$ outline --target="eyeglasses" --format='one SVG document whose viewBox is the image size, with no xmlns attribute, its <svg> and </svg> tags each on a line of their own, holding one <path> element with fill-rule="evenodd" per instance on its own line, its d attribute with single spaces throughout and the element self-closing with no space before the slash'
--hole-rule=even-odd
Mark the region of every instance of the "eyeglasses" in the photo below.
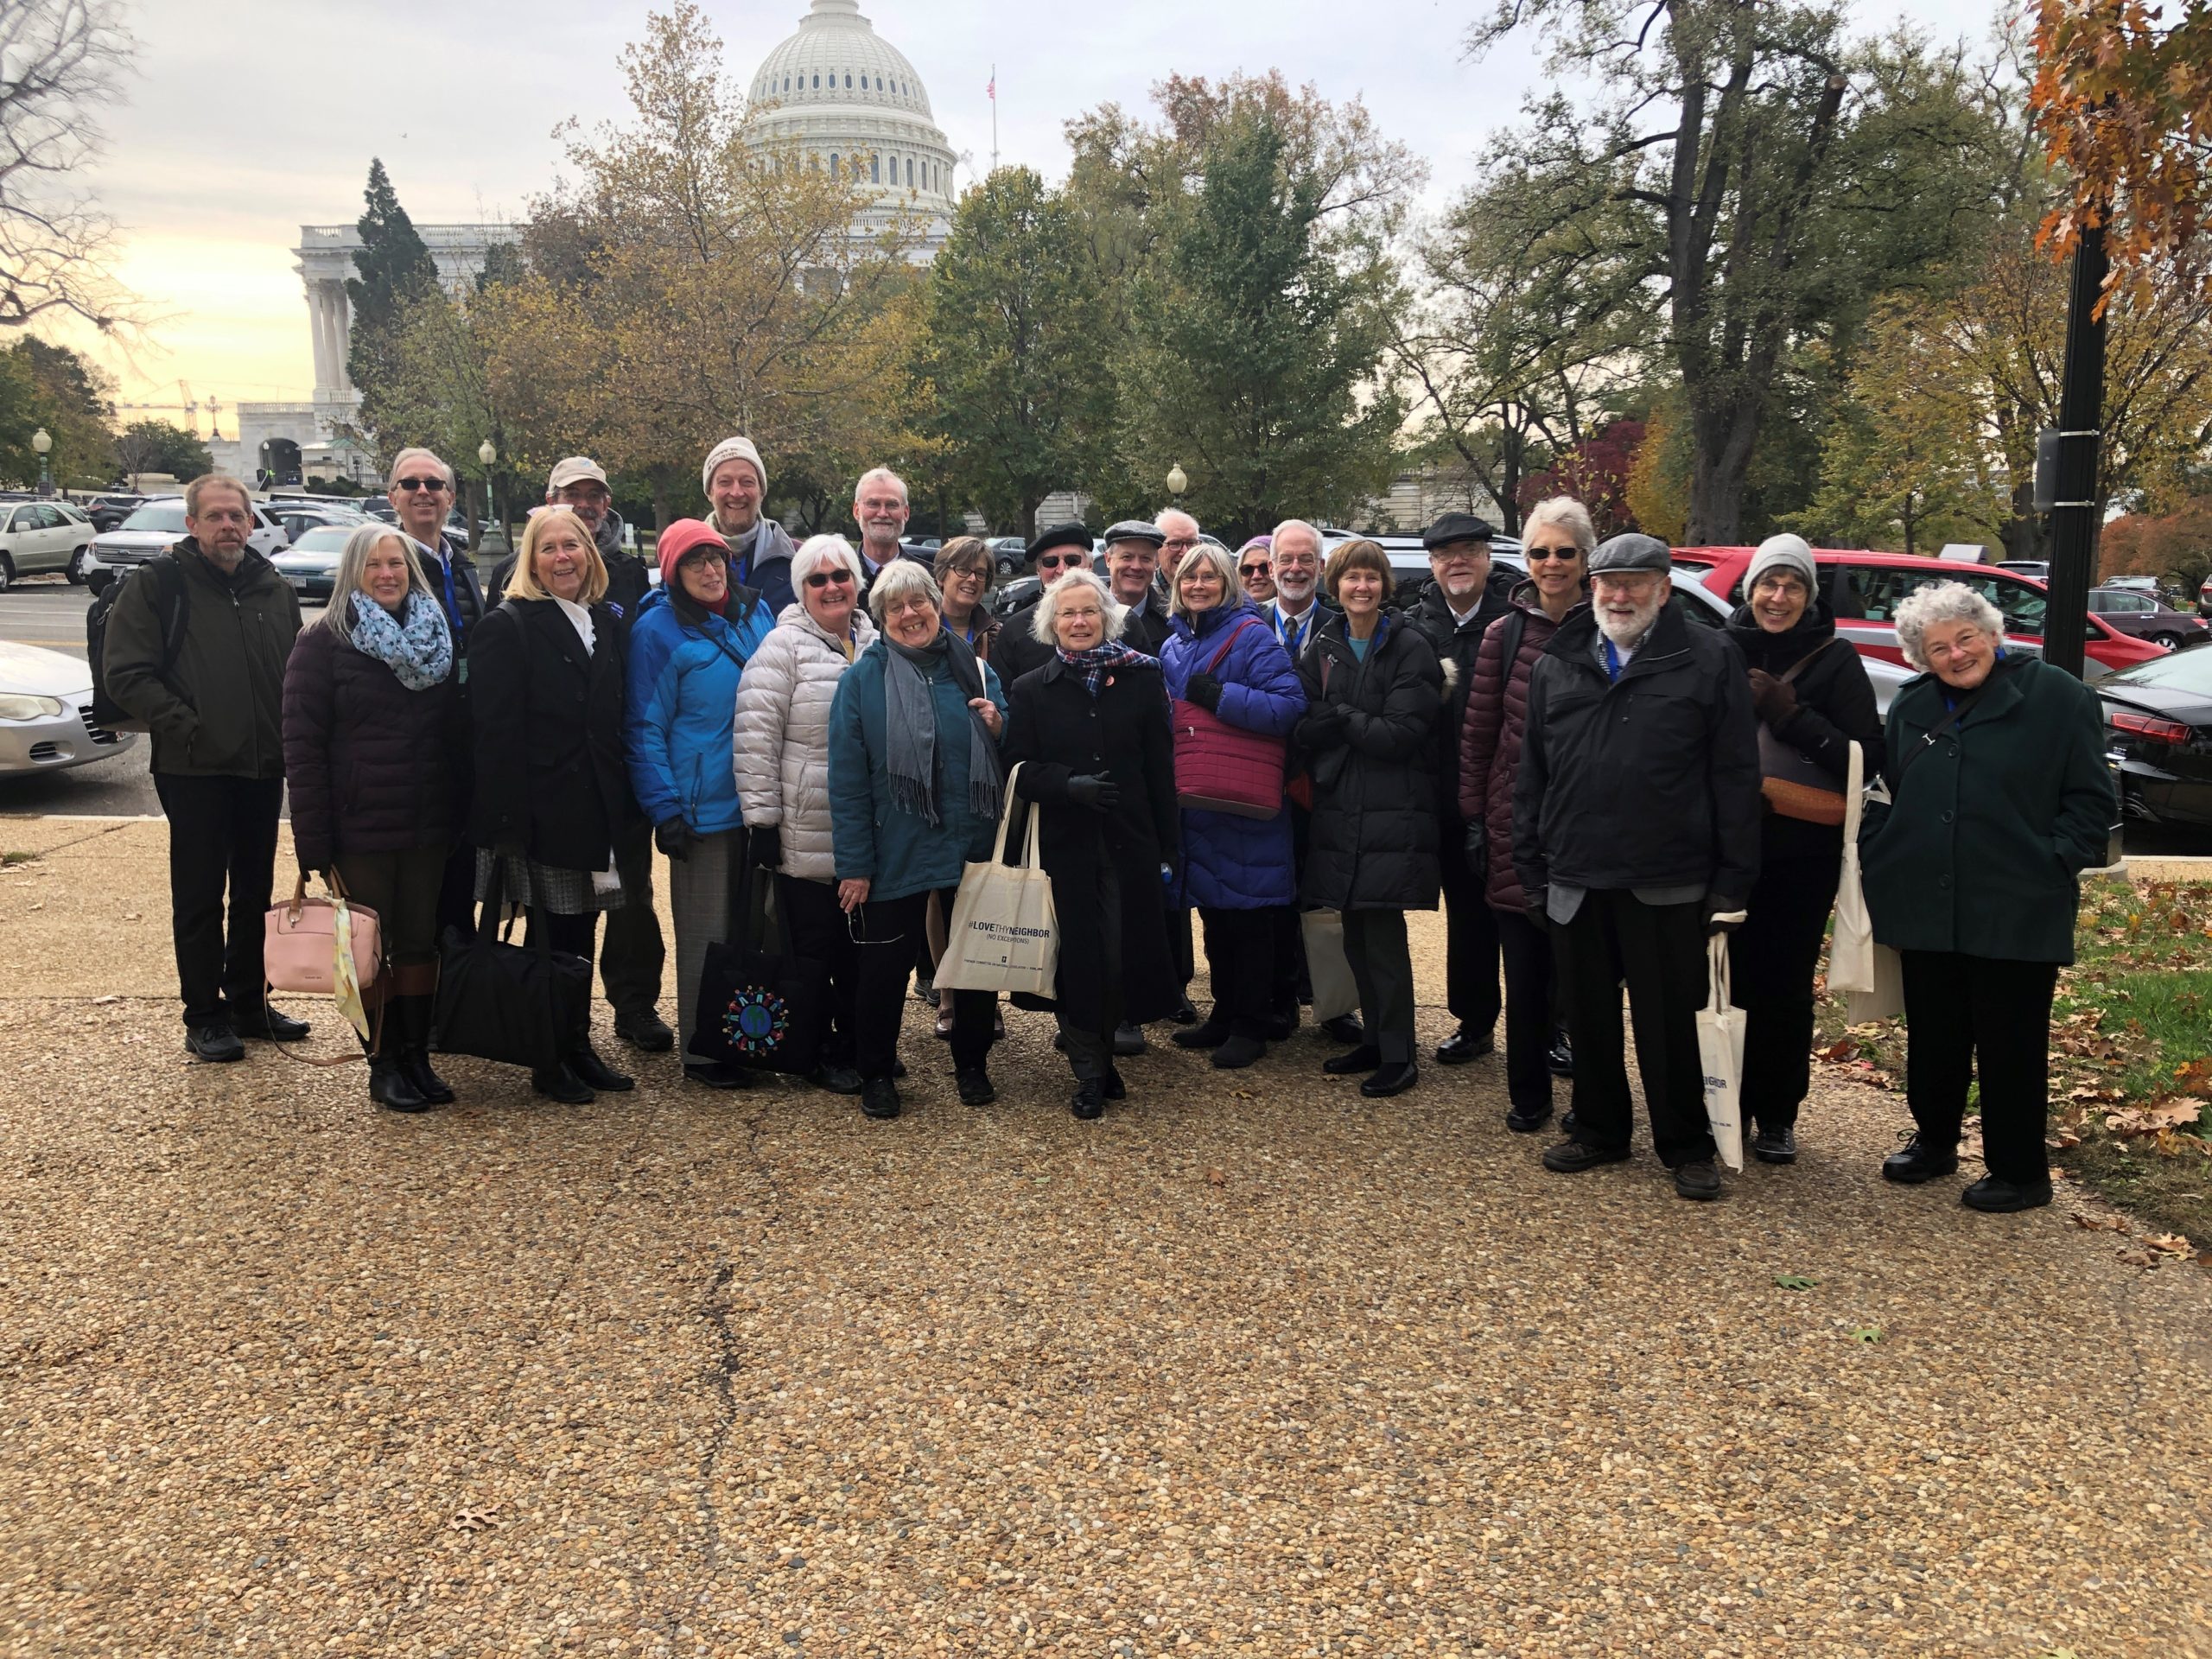
<svg viewBox="0 0 2212 1659">
<path fill-rule="evenodd" d="M 829 570 L 818 570 L 809 574 L 804 579 L 805 585 L 811 589 L 820 589 L 831 584 L 848 585 L 853 581 L 852 572 L 840 568 Z"/>
<path fill-rule="evenodd" d="M 1047 552 L 1039 556 L 1036 561 L 1037 567 L 1040 569 L 1057 569 L 1064 567 L 1071 568 L 1085 563 L 1081 554 L 1070 554 L 1064 556 Z"/>
<path fill-rule="evenodd" d="M 1529 562 L 1571 561 L 1580 556 L 1580 549 L 1572 546 L 1558 547 L 1529 546 L 1524 550 L 1524 556 Z"/>
<path fill-rule="evenodd" d="M 393 487 L 408 493 L 420 492 L 438 493 L 448 487 L 445 480 L 435 478 L 410 477 L 394 480 Z"/>
<path fill-rule="evenodd" d="M 1271 574 L 1272 567 L 1268 562 L 1262 561 L 1245 564 L 1240 567 L 1240 574 L 1246 576 L 1256 575 L 1264 575 Z"/>
<path fill-rule="evenodd" d="M 1170 537 L 1164 540 L 1162 550 L 1177 550 L 1188 551 L 1198 544 L 1198 537 Z"/>
</svg>

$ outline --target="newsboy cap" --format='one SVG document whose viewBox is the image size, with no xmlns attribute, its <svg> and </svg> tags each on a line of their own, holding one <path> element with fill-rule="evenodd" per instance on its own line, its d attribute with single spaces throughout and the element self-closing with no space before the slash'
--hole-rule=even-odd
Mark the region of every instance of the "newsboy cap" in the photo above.
<svg viewBox="0 0 2212 1659">
<path fill-rule="evenodd" d="M 1469 541 L 1490 542 L 1495 537 L 1495 527 L 1471 512 L 1452 512 L 1442 514 L 1423 532 L 1421 539 L 1424 549 L 1432 550 L 1452 543 Z"/>
<path fill-rule="evenodd" d="M 1093 539 L 1090 531 L 1081 523 L 1070 523 L 1050 527 L 1037 536 L 1026 548 L 1025 557 L 1033 563 L 1041 553 L 1052 549 L 1065 546 L 1077 546 L 1087 550 L 1091 548 Z"/>
<path fill-rule="evenodd" d="M 1589 557 L 1587 569 L 1592 575 L 1605 571 L 1667 573 L 1671 569 L 1671 554 L 1666 543 L 1653 537 L 1637 532 L 1624 532 L 1600 543 Z"/>
<path fill-rule="evenodd" d="M 1165 544 L 1165 533 L 1149 521 L 1132 519 L 1116 522 L 1105 531 L 1103 539 L 1109 546 L 1119 542 L 1142 542 L 1157 550 Z"/>
</svg>

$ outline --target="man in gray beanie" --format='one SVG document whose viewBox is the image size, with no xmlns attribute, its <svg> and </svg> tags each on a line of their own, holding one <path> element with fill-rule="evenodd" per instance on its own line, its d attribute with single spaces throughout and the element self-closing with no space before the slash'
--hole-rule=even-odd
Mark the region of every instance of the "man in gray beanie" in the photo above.
<svg viewBox="0 0 2212 1659">
<path fill-rule="evenodd" d="M 1691 626 L 1681 607 L 1670 603 L 1670 554 L 1663 542 L 1631 532 L 1603 542 L 1590 556 L 1591 603 L 1560 624 L 1529 677 L 1524 739 L 1514 792 L 1514 857 L 1532 916 L 1550 928 L 1576 1057 L 1573 1137 L 1543 1154 L 1547 1168 L 1569 1174 L 1629 1158 L 1633 1110 L 1624 1065 L 1619 989 L 1625 981 L 1656 1151 L 1684 1198 L 1717 1198 L 1721 1188 L 1707 1119 L 1695 1018 L 1707 995 L 1707 937 L 1740 924 L 1758 868 L 1762 772 L 1746 673 L 1735 647 L 1719 632 Z"/>
<path fill-rule="evenodd" d="M 730 551 L 731 583 L 759 591 L 766 616 L 775 620 L 796 598 L 790 574 L 795 547 L 783 526 L 763 514 L 767 479 L 764 461 L 751 439 L 740 435 L 725 438 L 709 451 L 702 467 L 702 486 L 711 506 L 708 523 L 723 537 Z"/>
</svg>

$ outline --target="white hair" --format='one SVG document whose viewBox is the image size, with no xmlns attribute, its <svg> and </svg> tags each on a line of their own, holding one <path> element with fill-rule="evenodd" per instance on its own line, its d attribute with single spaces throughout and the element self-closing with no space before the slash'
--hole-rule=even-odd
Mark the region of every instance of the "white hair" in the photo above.
<svg viewBox="0 0 2212 1659">
<path fill-rule="evenodd" d="M 1186 607 L 1182 596 L 1182 583 L 1191 574 L 1203 567 L 1211 569 L 1224 583 L 1224 595 L 1217 607 L 1225 610 L 1234 608 L 1245 597 L 1236 556 L 1217 543 L 1199 542 L 1177 567 L 1169 598 L 1170 614 L 1189 617 L 1194 614 Z"/>
<path fill-rule="evenodd" d="M 942 611 L 943 592 L 928 568 L 915 560 L 901 558 L 888 562 L 880 569 L 868 594 L 869 610 L 879 626 L 883 624 L 890 605 L 916 591 L 925 593 L 933 605 Z"/>
<path fill-rule="evenodd" d="M 1186 511 L 1173 506 L 1161 510 L 1154 521 L 1154 527 L 1166 534 L 1169 518 L 1179 518 L 1187 520 L 1191 525 L 1191 533 L 1195 537 L 1204 533 L 1198 519 Z"/>
<path fill-rule="evenodd" d="M 1524 547 L 1540 526 L 1554 525 L 1564 531 L 1586 556 L 1594 550 L 1597 541 L 1592 521 L 1586 505 L 1573 497 L 1559 496 L 1541 500 L 1527 512 L 1521 528 L 1521 539 Z"/>
<path fill-rule="evenodd" d="M 854 494 L 856 504 L 873 482 L 887 481 L 897 487 L 902 502 L 911 501 L 906 483 L 889 468 L 878 467 L 864 473 L 855 484 Z"/>
<path fill-rule="evenodd" d="M 856 582 L 861 574 L 859 563 L 850 545 L 843 537 L 834 534 L 820 534 L 808 538 L 795 552 L 791 562 L 790 578 L 795 590 L 804 586 L 807 576 L 826 565 L 842 565 L 852 573 Z"/>
<path fill-rule="evenodd" d="M 1099 601 L 1105 623 L 1101 643 L 1121 637 L 1129 610 L 1113 597 L 1104 580 L 1087 567 L 1079 566 L 1065 572 L 1052 588 L 1046 589 L 1037 607 L 1032 636 L 1041 644 L 1053 645 L 1058 643 L 1054 627 L 1060 599 L 1079 588 L 1087 588 Z"/>
<path fill-rule="evenodd" d="M 1320 531 L 1307 521 L 1291 518 L 1278 524 L 1271 533 L 1271 544 L 1279 552 L 1281 537 L 1287 533 L 1294 532 L 1302 533 L 1310 538 L 1317 562 L 1321 558 L 1325 544 Z"/>
<path fill-rule="evenodd" d="M 1925 630 L 1933 623 L 1967 622 L 1989 635 L 2000 645 L 2004 639 L 2004 618 L 1995 605 L 1964 583 L 1946 580 L 1923 586 L 1912 592 L 1899 605 L 1892 620 L 1903 653 L 1910 665 L 1925 672 L 1930 667 L 1923 652 Z"/>
</svg>

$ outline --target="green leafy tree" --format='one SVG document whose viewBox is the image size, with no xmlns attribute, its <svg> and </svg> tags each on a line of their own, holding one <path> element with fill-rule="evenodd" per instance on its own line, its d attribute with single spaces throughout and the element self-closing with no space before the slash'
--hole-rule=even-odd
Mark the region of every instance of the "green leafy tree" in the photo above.
<svg viewBox="0 0 2212 1659">
<path fill-rule="evenodd" d="M 213 470 L 213 461 L 207 444 L 196 435 L 166 421 L 144 419 L 130 423 L 114 440 L 117 449 L 126 460 L 126 469 L 133 474 L 150 472 L 162 473 L 186 481 Z"/>
<path fill-rule="evenodd" d="M 353 255 L 358 275 L 346 283 L 353 315 L 347 372 L 362 399 L 359 423 L 378 449 L 387 455 L 415 440 L 391 402 L 395 394 L 396 356 L 404 309 L 438 293 L 435 264 L 398 199 L 380 159 L 372 159 L 365 191 L 365 213 L 356 222 L 363 245 Z"/>
<path fill-rule="evenodd" d="M 111 478 L 116 464 L 112 429 L 114 384 L 105 372 L 70 349 L 25 334 L 0 353 L 0 475 L 22 486 L 35 484 L 40 474 L 39 461 L 29 440 L 42 427 L 54 442 L 48 462 L 56 480 Z"/>
</svg>

